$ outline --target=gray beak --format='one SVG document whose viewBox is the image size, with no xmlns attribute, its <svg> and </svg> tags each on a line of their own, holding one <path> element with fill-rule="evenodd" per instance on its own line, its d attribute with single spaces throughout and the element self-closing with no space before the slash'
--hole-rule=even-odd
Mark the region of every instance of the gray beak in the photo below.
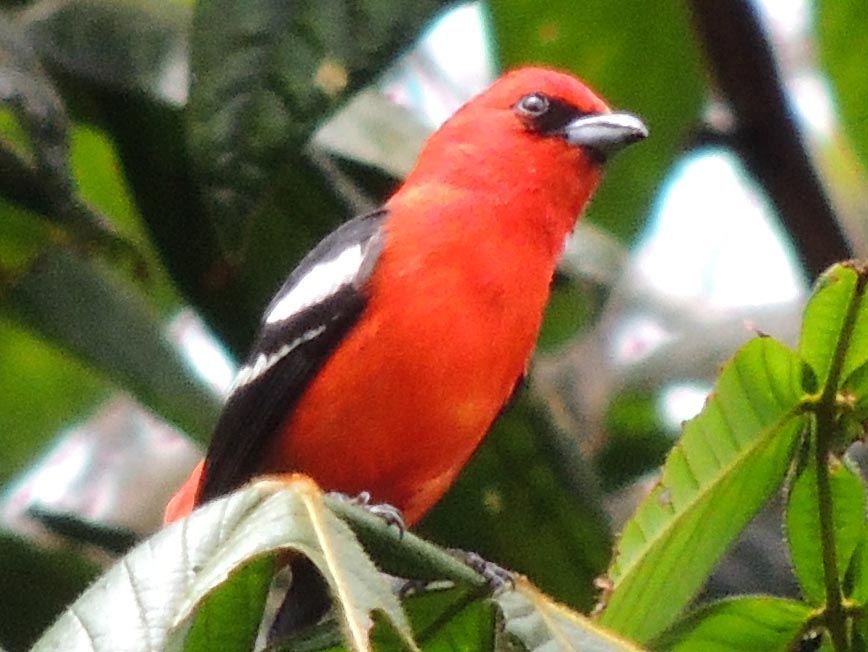
<svg viewBox="0 0 868 652">
<path fill-rule="evenodd" d="M 626 146 L 646 138 L 649 134 L 648 128 L 637 116 L 626 113 L 611 113 L 583 116 L 575 119 L 563 127 L 563 135 L 570 144 L 590 148 L 599 154 L 605 159 Z"/>
</svg>

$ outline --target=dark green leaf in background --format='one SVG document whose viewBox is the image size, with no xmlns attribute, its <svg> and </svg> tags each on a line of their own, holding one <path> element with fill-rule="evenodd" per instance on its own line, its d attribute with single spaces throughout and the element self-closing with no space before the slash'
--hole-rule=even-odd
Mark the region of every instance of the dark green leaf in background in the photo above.
<svg viewBox="0 0 868 652">
<path fill-rule="evenodd" d="M 537 352 L 555 351 L 572 341 L 580 330 L 591 323 L 592 317 L 601 304 L 600 291 L 589 283 L 581 281 L 556 273 L 547 305 L 542 328 L 537 343 Z"/>
<path fill-rule="evenodd" d="M 368 0 L 351 3 L 328 0 L 316 3 L 256 1 L 241 3 L 225 0 L 210 0 L 196 5 L 192 36 L 192 72 L 194 80 L 190 100 L 189 140 L 191 153 L 207 199 L 207 207 L 226 251 L 238 255 L 247 243 L 251 222 L 260 210 L 276 177 L 298 178 L 292 220 L 305 215 L 304 202 L 315 188 L 305 189 L 302 150 L 317 125 L 353 92 L 371 81 L 409 45 L 443 3 L 433 0 L 416 3 L 410 12 L 399 2 Z"/>
<path fill-rule="evenodd" d="M 83 242 L 102 245 L 106 251 L 135 257 L 136 253 L 128 243 L 116 234 L 108 220 L 81 200 L 77 193 L 69 162 L 68 120 L 62 98 L 40 64 L 35 49 L 4 16 L 0 16 L 0 77 L 3 81 L 0 103 L 4 108 L 3 116 L 6 128 L 0 136 L 0 190 L 6 198 L 67 230 L 70 235 Z"/>
<path fill-rule="evenodd" d="M 207 390 L 189 367 L 183 363 L 179 351 L 168 342 L 156 317 L 131 288 L 125 286 L 104 267 L 59 249 L 47 251 L 26 273 L 16 279 L 14 286 L 5 298 L 3 307 L 45 338 L 82 359 L 128 389 L 145 404 L 193 435 L 206 438 L 219 412 L 219 401 Z"/>
<path fill-rule="evenodd" d="M 267 266 L 269 260 L 260 264 L 268 271 L 261 280 L 250 271 L 242 275 L 226 261 L 218 245 L 213 227 L 201 204 L 201 197 L 194 184 L 185 142 L 182 116 L 179 110 L 153 102 L 140 101 L 111 92 L 100 94 L 106 126 L 113 135 L 127 180 L 149 234 L 167 269 L 182 296 L 199 311 L 207 323 L 237 357 L 243 356 L 250 346 L 260 314 L 279 277 L 288 270 L 288 265 L 277 271 Z M 269 290 L 256 292 L 253 287 L 269 286 Z"/>
<path fill-rule="evenodd" d="M 606 491 L 612 491 L 627 486 L 629 482 L 659 467 L 664 461 L 675 440 L 671 433 L 667 432 L 661 423 L 658 404 L 660 398 L 654 393 L 629 390 L 613 397 L 606 416 L 606 430 L 608 437 L 603 447 L 595 456 L 594 463 Z"/>
<path fill-rule="evenodd" d="M 3 590 L 0 594 L 0 644 L 12 651 L 25 650 L 34 642 L 37 637 L 62 611 L 65 607 L 79 595 L 86 585 L 96 577 L 99 571 L 95 564 L 70 551 L 52 551 L 40 550 L 25 540 L 5 535 L 0 538 L 0 575 L 3 579 Z"/>
<path fill-rule="evenodd" d="M 140 292 L 144 300 L 166 319 L 172 318 L 184 305 L 156 250 L 140 214 L 122 170 L 118 152 L 110 133 L 91 125 L 75 123 L 72 128 L 70 158 L 79 193 L 84 200 L 105 215 L 110 216 L 113 226 L 133 244 L 143 259 L 142 264 L 131 268 L 127 265 L 115 265 L 116 270 L 123 273 Z"/>
<path fill-rule="evenodd" d="M 186 99 L 188 66 L 188 35 L 191 13 L 188 4 L 166 0 L 69 0 L 62 2 L 43 0 L 33 3 L 17 16 L 17 24 L 29 38 L 44 60 L 54 68 L 101 85 L 141 94 L 169 104 L 182 105 Z"/>
</svg>

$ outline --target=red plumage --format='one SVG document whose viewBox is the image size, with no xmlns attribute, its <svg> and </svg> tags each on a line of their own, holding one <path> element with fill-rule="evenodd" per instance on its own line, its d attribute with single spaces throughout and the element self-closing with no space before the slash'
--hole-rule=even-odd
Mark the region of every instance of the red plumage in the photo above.
<svg viewBox="0 0 868 652">
<path fill-rule="evenodd" d="M 289 406 L 263 444 L 263 454 L 245 470 L 246 476 L 292 472 L 310 474 L 324 489 L 350 493 L 369 491 L 374 501 L 394 504 L 412 525 L 442 496 L 485 435 L 525 371 L 538 334 L 552 277 L 565 240 L 598 182 L 606 153 L 645 136 L 644 127 L 632 116 L 613 114 L 588 88 L 570 75 L 545 69 L 527 68 L 510 73 L 463 107 L 428 140 L 406 182 L 387 203 L 382 226 L 382 250 L 361 290 L 366 302 L 363 310 L 301 391 L 286 402 Z M 169 521 L 192 510 L 200 483 L 201 465 L 166 510 Z"/>
</svg>

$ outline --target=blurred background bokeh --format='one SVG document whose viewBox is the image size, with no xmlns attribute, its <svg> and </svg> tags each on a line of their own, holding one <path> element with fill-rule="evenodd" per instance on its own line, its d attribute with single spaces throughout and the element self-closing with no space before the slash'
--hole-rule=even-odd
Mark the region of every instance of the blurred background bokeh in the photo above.
<svg viewBox="0 0 868 652">
<path fill-rule="evenodd" d="M 720 365 L 743 342 L 761 332 L 794 344 L 806 291 L 820 272 L 834 261 L 866 255 L 868 245 L 868 4 L 862 0 L 688 0 L 664 3 L 555 0 L 502 0 L 464 4 L 424 0 L 326 0 L 319 2 L 128 0 L 3 0 L 0 23 L 0 646 L 22 650 L 112 557 L 159 527 L 164 503 L 200 457 L 222 400 L 269 297 L 305 251 L 337 224 L 385 199 L 409 170 L 426 135 L 503 70 L 529 63 L 565 68 L 585 79 L 613 105 L 642 115 L 653 137 L 612 162 L 603 185 L 565 252 L 526 390 L 495 428 L 453 490 L 420 526 L 421 533 L 440 543 L 466 548 L 527 574 L 560 601 L 589 609 L 619 527 L 645 492 L 684 421 L 699 411 Z M 794 590 L 776 519 L 760 517 L 716 574 L 706 594 L 760 589 L 782 595 Z"/>
</svg>

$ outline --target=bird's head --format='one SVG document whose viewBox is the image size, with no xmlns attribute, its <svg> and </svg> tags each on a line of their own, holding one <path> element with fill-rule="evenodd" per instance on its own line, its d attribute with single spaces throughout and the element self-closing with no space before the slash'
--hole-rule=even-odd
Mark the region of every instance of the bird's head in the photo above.
<svg viewBox="0 0 868 652">
<path fill-rule="evenodd" d="M 601 162 L 625 146 L 643 139 L 649 134 L 647 128 L 638 117 L 629 113 L 614 112 L 582 82 L 568 74 L 545 68 L 522 68 L 506 74 L 473 102 L 478 108 L 480 114 L 490 112 L 492 118 L 505 123 L 512 122 L 513 129 L 522 128 L 530 140 L 559 142 L 566 147 L 581 148 Z"/>
<path fill-rule="evenodd" d="M 465 230 L 473 225 L 481 234 L 495 228 L 503 235 L 528 243 L 539 243 L 553 261 L 561 253 L 564 241 L 596 187 L 606 160 L 616 151 L 649 135 L 641 119 L 631 114 L 613 111 L 583 83 L 569 74 L 542 68 L 524 68 L 508 73 L 462 107 L 429 138 L 403 188 L 390 200 L 390 204 L 437 207 L 433 214 L 444 215 L 447 201 L 459 209 L 456 218 Z"/>
<path fill-rule="evenodd" d="M 634 114 L 613 111 L 583 83 L 569 74 L 545 68 L 525 67 L 505 74 L 486 90 L 459 109 L 429 140 L 419 159 L 417 171 L 422 174 L 432 173 L 440 178 L 447 176 L 460 183 L 462 178 L 477 186 L 486 178 L 495 185 L 503 188 L 524 178 L 530 183 L 545 185 L 561 180 L 575 186 L 578 174 L 589 194 L 595 185 L 603 164 L 613 153 L 648 136 L 648 129 Z"/>
</svg>

